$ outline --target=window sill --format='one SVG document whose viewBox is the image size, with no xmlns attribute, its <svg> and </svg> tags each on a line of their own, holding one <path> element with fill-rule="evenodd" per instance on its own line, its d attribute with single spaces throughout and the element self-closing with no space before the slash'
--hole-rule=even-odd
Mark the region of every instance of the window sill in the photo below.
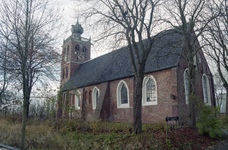
<svg viewBox="0 0 228 150">
<path fill-rule="evenodd" d="M 117 106 L 117 108 L 130 108 L 129 105 L 130 104 L 124 104 Z"/>
<path fill-rule="evenodd" d="M 157 105 L 158 105 L 157 102 L 158 101 L 154 102 L 147 102 L 142 104 L 142 106 Z"/>
<path fill-rule="evenodd" d="M 79 110 L 80 110 L 80 107 L 78 107 L 74 109 Z"/>
</svg>

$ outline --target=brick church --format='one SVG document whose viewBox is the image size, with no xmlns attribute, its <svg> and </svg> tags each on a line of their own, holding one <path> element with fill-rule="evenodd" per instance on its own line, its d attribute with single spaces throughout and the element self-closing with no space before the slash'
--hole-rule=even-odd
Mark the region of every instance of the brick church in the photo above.
<svg viewBox="0 0 228 150">
<path fill-rule="evenodd" d="M 93 59 L 90 59 L 91 51 L 91 40 L 82 37 L 83 29 L 78 21 L 71 29 L 72 35 L 63 41 L 62 52 L 61 75 L 61 85 L 63 85 L 63 96 L 58 100 L 57 113 L 57 117 L 76 117 L 90 121 L 94 119 L 100 119 L 104 121 L 115 122 L 133 122 L 133 105 L 134 83 L 134 76 L 131 65 L 127 47 L 124 47 Z M 143 81 L 142 112 L 142 123 L 150 123 L 160 121 L 164 121 L 166 117 L 179 116 L 179 122 L 186 122 L 188 118 L 188 71 L 186 59 L 177 54 L 183 54 L 183 49 L 176 47 L 163 47 L 162 49 L 157 46 L 152 48 L 147 60 L 145 70 L 145 76 Z M 202 98 L 204 102 L 211 106 L 215 106 L 215 100 L 213 84 L 213 78 L 204 55 L 202 51 L 198 51 L 194 59 L 194 63 L 197 74 L 196 79 L 195 93 Z M 156 44 L 162 46 L 165 40 L 180 40 L 184 38 L 181 35 L 173 32 L 162 37 Z M 77 112 L 70 113 L 65 110 L 67 105 L 75 108 Z M 197 39 L 193 46 L 200 47 Z M 74 93 L 76 88 L 78 94 Z M 174 52 L 167 56 L 171 51 Z"/>
</svg>

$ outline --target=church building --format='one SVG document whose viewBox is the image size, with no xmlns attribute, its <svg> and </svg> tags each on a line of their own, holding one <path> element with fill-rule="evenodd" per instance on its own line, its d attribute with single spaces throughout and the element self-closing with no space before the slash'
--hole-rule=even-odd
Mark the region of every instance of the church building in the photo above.
<svg viewBox="0 0 228 150">
<path fill-rule="evenodd" d="M 134 80 L 135 80 L 131 65 L 127 47 L 123 47 L 119 49 L 90 60 L 91 54 L 91 40 L 81 37 L 83 30 L 78 21 L 71 29 L 72 35 L 63 41 L 62 52 L 61 75 L 61 81 L 63 96 L 58 101 L 56 117 L 77 117 L 89 121 L 100 119 L 109 122 L 122 122 L 133 123 L 133 110 Z M 169 46 L 164 46 L 164 41 L 175 40 L 180 40 L 184 38 L 178 33 L 165 34 L 170 31 L 165 31 L 160 34 L 164 34 L 160 39 L 151 50 L 146 63 L 145 72 L 145 76 L 143 82 L 142 95 L 142 123 L 148 123 L 164 121 L 167 116 L 172 117 L 179 116 L 179 123 L 183 123 L 187 122 L 188 118 L 188 67 L 186 60 L 178 54 L 183 54 L 183 49 L 179 47 Z M 204 102 L 211 106 L 215 106 L 215 100 L 213 84 L 213 78 L 204 55 L 200 49 L 194 58 L 194 63 L 196 71 L 195 94 L 201 97 Z M 76 112 L 70 112 L 66 109 L 66 105 L 76 109 Z M 199 44 L 197 40 L 193 42 L 193 46 L 199 48 Z"/>
</svg>

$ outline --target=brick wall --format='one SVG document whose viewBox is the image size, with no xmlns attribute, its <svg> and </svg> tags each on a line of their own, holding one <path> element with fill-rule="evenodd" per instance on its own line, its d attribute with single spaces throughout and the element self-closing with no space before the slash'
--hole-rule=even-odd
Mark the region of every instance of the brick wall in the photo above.
<svg viewBox="0 0 228 150">
<path fill-rule="evenodd" d="M 178 100 L 176 95 L 175 99 L 170 99 L 170 94 L 177 95 L 176 78 L 176 68 L 172 69 L 169 69 L 145 75 L 152 75 L 155 79 L 157 83 L 157 91 L 158 105 L 142 106 L 142 122 L 145 123 L 158 122 L 156 121 L 162 120 L 164 121 L 166 116 L 174 116 L 178 115 L 177 112 L 177 104 Z M 130 108 L 117 108 L 117 92 L 116 94 L 118 84 L 122 80 L 117 80 L 109 82 L 109 86 L 107 91 L 105 97 L 101 113 L 101 118 L 103 121 L 120 122 L 124 122 L 133 123 L 133 104 L 134 78 L 133 77 L 129 78 L 121 79 L 126 82 L 129 90 L 129 100 Z M 83 111 L 85 114 L 85 120 L 92 121 L 95 110 L 93 108 L 92 99 L 90 104 L 89 97 L 89 91 L 93 91 L 94 86 L 101 90 L 100 84 L 96 84 L 98 85 L 88 86 L 84 88 L 84 95 L 80 98 L 84 101 L 84 105 L 82 104 L 78 114 L 76 112 L 73 116 L 82 117 L 81 112 Z M 80 92 L 83 93 L 83 89 L 79 89 Z"/>
<path fill-rule="evenodd" d="M 197 64 L 196 71 L 195 92 L 195 94 L 201 98 L 202 100 L 204 99 L 203 92 L 202 78 L 203 74 L 206 74 L 208 78 L 209 82 L 211 99 L 211 105 L 214 106 L 215 106 L 215 99 L 213 86 L 214 86 L 213 82 L 213 78 L 209 68 L 206 60 L 202 52 L 200 51 L 199 51 L 196 56 L 196 66 Z M 178 97 L 179 101 L 178 104 L 179 122 L 182 123 L 186 123 L 188 119 L 189 112 L 188 109 L 188 105 L 186 105 L 185 91 L 184 82 L 184 72 L 187 67 L 188 67 L 187 64 L 186 60 L 182 58 L 180 58 L 177 69 L 177 85 Z"/>
<path fill-rule="evenodd" d="M 184 72 L 187 67 L 186 61 L 182 58 L 181 58 L 176 68 L 167 69 L 147 74 L 145 76 L 151 75 L 155 78 L 157 85 L 157 96 L 158 104 L 156 105 L 142 106 L 142 123 L 149 123 L 153 122 L 164 121 L 167 116 L 171 117 L 175 116 L 179 116 L 179 123 L 186 123 L 188 119 L 188 105 L 186 105 L 185 95 L 184 80 Z M 113 81 L 110 81 L 108 87 L 105 97 L 100 117 L 104 121 L 117 122 L 124 122 L 133 123 L 133 105 L 134 83 L 134 77 L 129 78 L 121 79 Z M 96 87 L 101 90 L 101 84 L 98 84 L 78 89 L 81 94 L 81 107 L 78 113 L 74 113 L 73 116 L 83 118 L 88 121 L 92 121 L 95 110 L 93 108 L 92 94 L 94 87 Z M 202 75 L 206 74 L 209 80 L 212 104 L 214 104 L 214 100 L 213 87 L 212 89 L 213 82 L 211 74 L 209 68 L 203 55 L 199 52 L 197 55 L 197 66 L 196 85 L 195 89 L 196 95 L 200 96 L 203 100 Z M 127 85 L 129 90 L 129 108 L 117 108 L 117 86 L 122 79 Z M 170 96 L 171 94 L 175 96 L 173 100 Z M 74 104 L 71 102 L 72 106 Z M 88 94 L 91 93 L 91 96 Z"/>
</svg>

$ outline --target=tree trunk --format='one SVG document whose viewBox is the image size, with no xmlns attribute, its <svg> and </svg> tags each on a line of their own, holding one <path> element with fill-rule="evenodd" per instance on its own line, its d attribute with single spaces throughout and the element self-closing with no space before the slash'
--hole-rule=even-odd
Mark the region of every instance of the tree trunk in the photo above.
<svg viewBox="0 0 228 150">
<path fill-rule="evenodd" d="M 23 110 L 22 123 L 22 127 L 21 138 L 20 145 L 20 149 L 23 150 L 25 149 L 25 141 L 24 143 L 25 139 L 26 126 L 27 116 L 27 106 L 28 104 L 26 99 L 24 99 L 23 106 Z"/>
<path fill-rule="evenodd" d="M 29 116 L 29 105 L 30 103 L 28 99 L 27 104 L 27 110 L 26 115 L 27 113 L 27 119 Z"/>
<path fill-rule="evenodd" d="M 25 77 L 23 77 L 23 92 L 24 96 L 23 105 L 22 124 L 21 138 L 20 145 L 20 149 L 23 150 L 25 149 L 25 136 L 26 128 L 27 114 L 27 110 L 29 98 L 28 93 L 28 88 L 27 83 Z"/>
<path fill-rule="evenodd" d="M 226 109 L 225 114 L 226 112 L 225 116 L 227 117 L 227 123 L 228 121 L 228 85 L 226 88 L 225 86 L 226 92 Z"/>
<path fill-rule="evenodd" d="M 196 121 L 195 106 L 196 101 L 195 98 L 195 90 L 194 92 L 195 84 L 195 70 L 193 62 L 193 59 L 190 64 L 189 62 L 188 68 L 189 66 L 189 82 L 190 80 L 189 84 L 190 82 L 189 87 L 189 122 L 188 126 L 191 128 L 194 128 L 195 130 L 196 126 Z"/>
<path fill-rule="evenodd" d="M 133 121 L 134 131 L 137 135 L 138 134 L 142 132 L 142 120 L 141 116 L 142 100 L 142 85 L 144 74 L 140 74 L 140 75 L 135 77 L 135 81 L 134 96 L 133 114 Z"/>
</svg>

